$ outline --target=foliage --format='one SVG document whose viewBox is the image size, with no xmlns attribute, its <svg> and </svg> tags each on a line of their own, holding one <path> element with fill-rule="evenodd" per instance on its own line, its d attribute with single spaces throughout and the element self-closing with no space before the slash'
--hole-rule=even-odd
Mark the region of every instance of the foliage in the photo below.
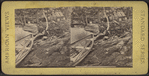
<svg viewBox="0 0 149 76">
<path fill-rule="evenodd" d="M 16 9 L 15 12 L 15 20 L 16 25 L 22 26 L 23 27 L 27 25 L 34 24 L 38 26 L 39 33 L 40 32 L 42 32 L 47 26 L 46 21 L 47 23 L 48 21 L 48 26 L 47 31 L 48 29 L 49 33 L 53 30 L 57 30 L 58 29 L 63 31 L 64 32 L 69 31 L 69 27 L 71 20 L 70 22 L 71 14 L 71 8 L 65 7 L 67 8 L 34 8 L 30 9 L 32 8 L 28 9 Z M 47 18 L 47 21 L 46 20 Z"/>
</svg>

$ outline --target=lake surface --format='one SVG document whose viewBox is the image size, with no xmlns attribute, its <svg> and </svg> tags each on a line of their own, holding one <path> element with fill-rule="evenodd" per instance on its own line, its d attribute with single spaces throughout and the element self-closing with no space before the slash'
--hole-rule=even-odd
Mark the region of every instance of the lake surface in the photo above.
<svg viewBox="0 0 149 76">
<path fill-rule="evenodd" d="M 83 30 L 85 29 L 83 28 L 70 28 L 71 34 L 71 43 L 73 43 L 91 34 L 93 33 Z"/>
<path fill-rule="evenodd" d="M 16 41 L 30 34 L 32 34 L 32 33 L 25 31 L 20 27 L 16 26 L 15 27 L 15 41 Z"/>
</svg>

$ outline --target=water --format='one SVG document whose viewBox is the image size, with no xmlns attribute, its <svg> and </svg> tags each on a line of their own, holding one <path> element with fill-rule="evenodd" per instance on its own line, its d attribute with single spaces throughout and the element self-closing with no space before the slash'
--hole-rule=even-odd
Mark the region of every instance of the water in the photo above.
<svg viewBox="0 0 149 76">
<path fill-rule="evenodd" d="M 70 28 L 71 32 L 71 43 L 72 43 L 81 39 L 93 33 L 83 30 L 85 29 L 83 28 Z"/>
<path fill-rule="evenodd" d="M 15 29 L 15 41 L 16 41 L 30 34 L 33 34 L 29 32 L 23 30 L 22 27 L 16 26 Z"/>
</svg>

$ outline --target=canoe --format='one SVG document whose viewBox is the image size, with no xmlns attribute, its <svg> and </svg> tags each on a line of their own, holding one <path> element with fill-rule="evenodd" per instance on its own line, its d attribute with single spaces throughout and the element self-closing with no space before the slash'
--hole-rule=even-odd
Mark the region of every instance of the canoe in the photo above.
<svg viewBox="0 0 149 76">
<path fill-rule="evenodd" d="M 20 39 L 15 42 L 15 48 L 16 54 L 15 52 L 16 59 L 15 62 L 17 66 L 27 55 L 31 50 L 32 45 L 33 43 L 31 39 L 32 39 L 32 34 L 28 35 Z"/>
<path fill-rule="evenodd" d="M 31 50 L 34 43 L 34 40 L 38 37 L 45 34 L 41 33 L 38 33 L 37 35 L 33 37 L 33 35 L 31 34 L 21 39 L 16 41 L 16 46 L 15 44 L 16 48 L 15 46 L 16 50 L 16 52 L 19 52 L 15 54 L 17 55 L 15 55 L 16 57 L 16 61 L 15 62 L 17 66 L 27 55 L 28 55 Z"/>
<path fill-rule="evenodd" d="M 32 38 L 32 34 L 30 34 L 16 41 L 15 42 L 15 48 L 18 53 L 20 50 L 20 48 L 21 50 L 26 43 L 26 40 Z"/>
<path fill-rule="evenodd" d="M 106 31 L 103 33 L 97 34 L 95 37 L 93 34 L 86 36 L 86 37 L 79 40 L 71 44 L 70 59 L 71 63 L 68 65 L 72 66 L 75 66 L 81 62 L 92 50 L 91 50 L 94 44 L 94 42 L 98 37 L 103 36 L 104 36 Z"/>
<path fill-rule="evenodd" d="M 83 60 L 89 53 L 90 52 L 94 42 L 93 40 L 89 40 L 93 38 L 91 37 L 93 36 L 89 35 L 84 38 L 72 44 L 71 45 L 71 50 L 72 48 L 70 56 L 71 65 L 70 63 L 71 66 L 75 66 Z"/>
</svg>

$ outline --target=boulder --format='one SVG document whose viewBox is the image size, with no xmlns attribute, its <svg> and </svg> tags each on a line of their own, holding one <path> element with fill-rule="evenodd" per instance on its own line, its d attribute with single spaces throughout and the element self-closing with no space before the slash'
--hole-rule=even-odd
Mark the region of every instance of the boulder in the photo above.
<svg viewBox="0 0 149 76">
<path fill-rule="evenodd" d="M 34 34 L 37 34 L 38 32 L 38 26 L 35 24 L 26 24 L 23 28 L 24 31 L 26 31 L 30 32 Z"/>
</svg>

